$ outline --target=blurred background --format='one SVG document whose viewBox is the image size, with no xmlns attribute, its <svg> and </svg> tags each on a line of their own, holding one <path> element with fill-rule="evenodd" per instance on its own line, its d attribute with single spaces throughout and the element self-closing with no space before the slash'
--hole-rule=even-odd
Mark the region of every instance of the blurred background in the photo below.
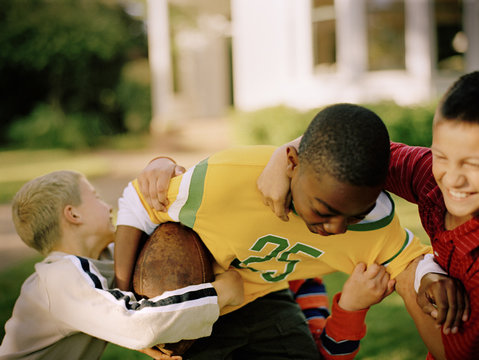
<svg viewBox="0 0 479 360">
<path fill-rule="evenodd" d="M 359 103 L 377 112 L 385 121 L 392 139 L 414 145 L 430 146 L 431 124 L 438 98 L 460 74 L 479 69 L 479 1 L 473 0 L 39 0 L 0 0 L 0 265 L 0 326 L 8 319 L 21 283 L 31 272 L 37 256 L 23 245 L 15 233 L 10 218 L 10 199 L 23 183 L 46 172 L 66 168 L 82 171 L 114 207 L 123 187 L 157 154 L 169 155 L 185 166 L 190 166 L 214 151 L 236 144 L 280 144 L 300 136 L 318 109 L 335 102 Z M 399 299 L 392 295 L 368 315 L 369 332 L 358 359 L 424 359 L 425 350 Z M 417 218 L 416 209 L 398 199 L 398 211 L 403 222 L 428 242 Z M 104 359 L 145 358 L 140 354 L 111 346 L 105 354 Z M 335 274 L 329 281 L 331 295 L 340 288 L 344 277 Z"/>
</svg>

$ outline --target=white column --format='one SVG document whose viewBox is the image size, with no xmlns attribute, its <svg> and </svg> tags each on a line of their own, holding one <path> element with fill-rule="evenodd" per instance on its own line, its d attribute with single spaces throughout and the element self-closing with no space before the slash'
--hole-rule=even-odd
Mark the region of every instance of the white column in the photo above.
<svg viewBox="0 0 479 360">
<path fill-rule="evenodd" d="M 463 3 L 463 16 L 464 28 L 468 41 L 468 49 L 465 55 L 466 63 L 466 72 L 470 72 L 472 71 L 479 70 L 479 3 L 475 0 L 465 0 Z"/>
<path fill-rule="evenodd" d="M 366 10 L 364 0 L 335 0 L 337 42 L 337 61 L 338 73 L 354 79 L 367 71 L 368 65 L 367 27 L 366 18 Z"/>
<path fill-rule="evenodd" d="M 172 82 L 172 72 L 169 33 L 168 4 L 168 0 L 147 0 L 148 43 L 149 47 L 149 61 L 151 73 L 151 84 L 152 116 L 151 129 L 153 133 L 162 133 L 168 126 L 168 119 L 171 112 L 171 105 L 173 89 Z"/>
<path fill-rule="evenodd" d="M 406 57 L 405 59 L 407 71 L 415 77 L 428 81 L 430 80 L 434 71 L 434 65 L 436 61 L 436 50 L 435 33 L 433 19 L 433 5 L 431 1 L 427 0 L 405 0 L 405 45 Z"/>
</svg>

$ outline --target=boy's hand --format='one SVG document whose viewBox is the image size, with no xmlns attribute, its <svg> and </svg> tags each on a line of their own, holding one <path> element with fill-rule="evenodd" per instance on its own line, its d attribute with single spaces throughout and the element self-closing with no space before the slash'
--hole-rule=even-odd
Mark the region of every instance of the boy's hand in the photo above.
<svg viewBox="0 0 479 360">
<path fill-rule="evenodd" d="M 443 330 L 444 334 L 457 333 L 462 320 L 467 321 L 470 310 L 468 297 L 463 286 L 459 281 L 442 274 L 433 273 L 429 273 L 422 277 L 421 283 L 418 291 L 417 302 L 424 312 L 436 319 L 436 323 L 439 327 L 443 324 Z"/>
<path fill-rule="evenodd" d="M 158 211 L 166 211 L 168 203 L 167 195 L 169 184 L 171 178 L 182 174 L 185 172 L 185 168 L 176 164 L 172 159 L 165 157 L 160 157 L 153 160 L 143 169 L 138 177 L 138 182 L 139 188 L 149 206 Z"/>
<path fill-rule="evenodd" d="M 257 180 L 257 186 L 263 197 L 264 204 L 270 207 L 277 216 L 284 221 L 289 221 L 288 214 L 291 201 L 290 184 L 290 180 L 286 173 L 287 161 L 283 147 L 279 147 L 273 154 L 270 160 Z"/>
<path fill-rule="evenodd" d="M 368 308 L 372 305 L 378 303 L 394 291 L 395 280 L 389 278 L 389 275 L 386 271 L 384 266 L 373 264 L 367 266 L 363 262 L 356 265 L 352 274 L 346 281 L 343 287 L 342 293 L 338 305 L 343 309 L 349 311 L 356 311 Z"/>
<path fill-rule="evenodd" d="M 152 348 L 148 348 L 139 350 L 138 351 L 147 355 L 151 357 L 156 360 L 182 360 L 182 356 L 172 356 L 171 354 L 165 353 L 169 350 L 164 349 L 165 352 L 161 351 L 156 347 Z"/>
<path fill-rule="evenodd" d="M 241 305 L 244 301 L 244 288 L 243 281 L 239 273 L 231 268 L 223 273 L 216 275 L 216 279 L 212 283 L 218 295 L 218 304 L 220 309 L 226 306 L 234 306 Z"/>
</svg>

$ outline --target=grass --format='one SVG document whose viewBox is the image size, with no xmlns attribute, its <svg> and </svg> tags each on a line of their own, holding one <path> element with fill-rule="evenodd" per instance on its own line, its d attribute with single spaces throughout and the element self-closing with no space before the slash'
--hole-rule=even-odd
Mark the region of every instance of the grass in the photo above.
<svg viewBox="0 0 479 360">
<path fill-rule="evenodd" d="M 361 349 L 356 359 L 371 360 L 409 360 L 424 359 L 427 352 L 417 332 L 414 324 L 407 313 L 399 296 L 394 293 L 379 304 L 374 306 L 368 313 L 367 318 L 368 331 L 366 336 L 361 342 Z M 21 284 L 33 271 L 33 264 L 40 259 L 36 257 L 25 261 L 1 272 L 0 277 L 0 324 L 3 325 L 10 316 L 15 301 L 20 291 Z M 396 199 L 396 209 L 403 225 L 419 233 L 424 242 L 428 242 L 419 222 L 416 207 L 400 199 Z M 103 355 L 101 360 L 109 360 L 120 359 L 124 360 L 151 359 L 146 355 L 110 344 Z M 324 279 L 330 297 L 341 289 L 347 275 L 340 273 L 326 275 Z M 4 331 L 3 326 L 0 330 L 0 338 L 3 338 Z"/>
<path fill-rule="evenodd" d="M 107 160 L 92 153 L 84 152 L 75 152 L 57 149 L 55 150 L 20 150 L 2 151 L 0 154 L 2 161 L 0 167 L 0 203 L 6 203 L 10 201 L 14 195 L 23 184 L 33 178 L 47 173 L 53 171 L 65 169 L 75 170 L 80 172 L 91 178 L 107 174 L 110 170 Z"/>
</svg>

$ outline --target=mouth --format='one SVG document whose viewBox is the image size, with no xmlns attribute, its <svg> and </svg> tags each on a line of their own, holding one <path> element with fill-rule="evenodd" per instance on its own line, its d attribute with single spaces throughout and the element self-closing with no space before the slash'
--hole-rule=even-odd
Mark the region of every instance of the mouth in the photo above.
<svg viewBox="0 0 479 360">
<path fill-rule="evenodd" d="M 465 199 L 473 194 L 474 193 L 469 192 L 465 192 L 454 190 L 448 189 L 448 191 L 449 197 L 453 199 L 453 200 L 460 201 Z"/>
</svg>

